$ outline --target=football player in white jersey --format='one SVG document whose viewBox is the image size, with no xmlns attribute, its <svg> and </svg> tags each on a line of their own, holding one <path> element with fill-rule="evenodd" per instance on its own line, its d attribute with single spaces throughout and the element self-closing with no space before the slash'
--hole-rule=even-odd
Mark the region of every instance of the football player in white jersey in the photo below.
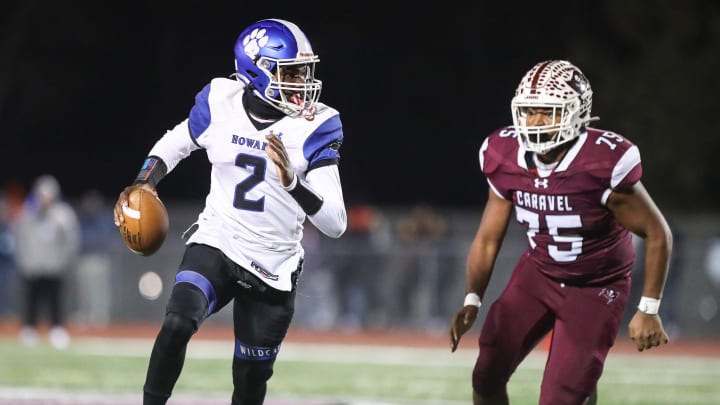
<svg viewBox="0 0 720 405">
<path fill-rule="evenodd" d="M 188 117 L 158 140 L 149 153 L 134 183 L 123 190 L 114 208 L 115 225 L 123 223 L 122 209 L 132 188 L 142 187 L 155 193 L 158 182 L 194 150 L 204 149 L 212 166 L 209 191 L 204 208 L 197 220 L 185 233 L 186 250 L 178 271 L 163 323 L 152 351 L 144 389 L 144 405 L 165 404 L 182 369 L 187 343 L 205 319 L 233 300 L 235 344 L 233 363 L 233 405 L 262 404 L 275 359 L 293 317 L 296 282 L 302 270 L 303 252 L 301 242 L 305 218 L 328 237 L 339 238 L 346 229 L 346 214 L 338 168 L 339 148 L 344 138 L 338 111 L 319 102 L 322 83 L 313 76 L 318 59 L 304 33 L 292 22 L 268 18 L 250 25 L 239 36 L 234 49 L 236 73 L 230 78 L 215 78 L 198 93 Z"/>
</svg>

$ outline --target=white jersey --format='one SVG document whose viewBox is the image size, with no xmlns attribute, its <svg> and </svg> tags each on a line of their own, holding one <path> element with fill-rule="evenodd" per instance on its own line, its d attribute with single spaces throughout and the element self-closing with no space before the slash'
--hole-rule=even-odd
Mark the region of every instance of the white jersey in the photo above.
<svg viewBox="0 0 720 405">
<path fill-rule="evenodd" d="M 310 221 L 321 231 L 330 237 L 339 237 L 346 229 L 346 215 L 337 164 L 339 157 L 338 149 L 344 137 L 338 111 L 323 104 L 317 103 L 314 120 L 308 120 L 302 117 L 284 117 L 263 130 L 257 130 L 248 117 L 242 102 L 244 87 L 243 83 L 230 79 L 218 78 L 211 81 L 198 95 L 188 118 L 166 133 L 149 152 L 165 161 L 169 173 L 181 160 L 197 149 L 204 148 L 212 165 L 210 189 L 205 206 L 196 223 L 197 227 L 185 243 L 200 243 L 216 247 L 232 260 L 274 288 L 287 291 L 292 290 L 291 273 L 297 269 L 304 253 L 301 242 L 306 214 L 290 194 L 282 188 L 274 163 L 266 156 L 266 134 L 274 133 L 283 141 L 296 175 L 307 182 L 312 189 L 324 199 L 321 209 L 310 217 Z"/>
</svg>

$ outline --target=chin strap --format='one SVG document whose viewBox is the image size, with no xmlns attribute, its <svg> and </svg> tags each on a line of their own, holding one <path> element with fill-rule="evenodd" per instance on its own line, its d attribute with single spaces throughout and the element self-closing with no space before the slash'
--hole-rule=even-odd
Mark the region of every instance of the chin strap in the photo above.
<svg viewBox="0 0 720 405">
<path fill-rule="evenodd" d="M 287 115 L 263 100 L 256 89 L 250 84 L 248 84 L 242 98 L 243 104 L 246 110 L 257 116 L 269 119 L 279 119 L 284 117 Z"/>
</svg>

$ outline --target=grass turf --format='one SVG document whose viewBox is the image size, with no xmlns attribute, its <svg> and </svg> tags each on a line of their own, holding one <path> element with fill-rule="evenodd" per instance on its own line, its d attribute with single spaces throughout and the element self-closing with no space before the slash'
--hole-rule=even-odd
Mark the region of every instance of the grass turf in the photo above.
<svg viewBox="0 0 720 405">
<path fill-rule="evenodd" d="M 334 345 L 286 344 L 281 350 L 268 390 L 268 397 L 348 399 L 401 403 L 470 404 L 470 375 L 475 353 L 469 349 L 450 354 L 448 349 Z M 11 387 L 116 393 L 139 392 L 142 386 L 152 341 L 144 339 L 84 339 L 74 341 L 69 349 L 60 352 L 44 344 L 31 348 L 18 345 L 14 340 L 0 340 L 0 387 Z M 650 353 L 637 354 L 610 354 L 599 387 L 599 403 L 618 405 L 708 405 L 720 403 L 720 359 L 713 357 L 695 357 L 657 356 Z M 191 343 L 184 369 L 176 387 L 178 393 L 209 393 L 230 396 L 232 342 L 198 341 Z M 515 404 L 534 404 L 537 400 L 544 361 L 543 352 L 535 352 L 525 361 L 514 375 L 509 386 L 511 402 Z"/>
</svg>

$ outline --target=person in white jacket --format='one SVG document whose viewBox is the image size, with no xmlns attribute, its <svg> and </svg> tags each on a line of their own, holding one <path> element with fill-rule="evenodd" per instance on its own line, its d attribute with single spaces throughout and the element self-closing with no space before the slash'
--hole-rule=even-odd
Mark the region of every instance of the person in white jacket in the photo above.
<svg viewBox="0 0 720 405">
<path fill-rule="evenodd" d="M 69 343 L 69 335 L 64 325 L 63 296 L 65 277 L 75 264 L 80 250 L 81 233 L 77 216 L 73 208 L 60 198 L 60 186 L 56 178 L 51 175 L 43 175 L 37 178 L 19 216 L 15 231 L 15 256 L 17 267 L 24 283 L 25 297 L 25 306 L 23 314 L 23 328 L 20 333 L 21 343 L 32 345 L 39 339 L 37 330 L 39 313 L 42 304 L 48 309 L 51 326 L 49 335 L 50 343 L 57 348 L 66 348 Z"/>
</svg>

